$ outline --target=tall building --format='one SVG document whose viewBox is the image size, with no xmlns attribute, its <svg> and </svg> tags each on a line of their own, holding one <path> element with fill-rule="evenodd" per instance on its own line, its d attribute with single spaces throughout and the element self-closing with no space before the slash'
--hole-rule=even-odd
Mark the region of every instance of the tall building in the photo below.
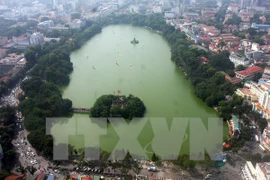
<svg viewBox="0 0 270 180">
<path fill-rule="evenodd" d="M 42 45 L 44 42 L 44 38 L 42 34 L 38 32 L 34 33 L 30 36 L 30 44 L 33 45 Z"/>
<path fill-rule="evenodd" d="M 243 168 L 242 169 L 241 175 L 243 180 L 252 180 L 256 179 L 256 169 L 255 169 L 250 161 L 247 161 Z"/>
<path fill-rule="evenodd" d="M 53 8 L 56 9 L 58 5 L 58 0 L 53 0 Z"/>
<path fill-rule="evenodd" d="M 241 0 L 241 8 L 244 9 L 248 7 L 249 5 L 250 7 L 251 0 Z"/>
</svg>

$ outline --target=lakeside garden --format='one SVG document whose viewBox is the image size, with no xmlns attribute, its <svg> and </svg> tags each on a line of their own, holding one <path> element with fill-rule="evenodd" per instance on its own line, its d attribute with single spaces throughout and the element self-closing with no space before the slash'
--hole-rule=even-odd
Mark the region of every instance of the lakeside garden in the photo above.
<svg viewBox="0 0 270 180">
<path fill-rule="evenodd" d="M 226 50 L 217 55 L 213 55 L 202 50 L 188 48 L 193 42 L 186 40 L 185 33 L 178 30 L 171 26 L 166 24 L 161 14 L 145 15 L 133 14 L 135 15 L 113 15 L 105 19 L 101 19 L 97 22 L 88 22 L 84 30 L 72 32 L 68 35 L 62 35 L 59 42 L 52 42 L 45 44 L 43 48 L 39 47 L 31 47 L 25 51 L 25 55 L 27 62 L 27 67 L 34 67 L 29 73 L 30 78 L 24 82 L 21 87 L 25 93 L 19 97 L 21 102 L 18 108 L 23 114 L 25 118 L 25 127 L 30 133 L 27 138 L 32 145 L 37 150 L 39 154 L 50 159 L 52 158 L 53 137 L 45 135 L 45 123 L 46 117 L 60 117 L 72 115 L 72 102 L 68 99 L 63 99 L 59 87 L 69 84 L 69 75 L 73 69 L 69 56 L 71 52 L 79 48 L 92 37 L 101 32 L 102 27 L 112 24 L 130 24 L 136 26 L 146 26 L 162 33 L 163 37 L 167 40 L 171 47 L 171 60 L 175 62 L 177 66 L 181 67 L 194 87 L 196 96 L 198 97 L 208 105 L 212 107 L 217 106 L 218 113 L 225 121 L 231 118 L 231 114 L 242 114 L 249 113 L 250 109 L 246 106 L 242 106 L 243 99 L 233 94 L 236 88 L 231 83 L 226 81 L 223 72 L 233 75 L 233 71 L 234 67 L 228 58 L 229 54 Z M 91 113 L 92 117 L 100 117 L 109 115 L 112 113 L 119 114 L 129 119 L 138 115 L 142 116 L 145 111 L 145 107 L 140 101 L 133 99 L 136 97 L 126 97 L 131 99 L 131 105 L 127 104 L 125 111 L 121 111 L 119 108 L 112 106 L 112 102 L 113 96 L 104 97 L 97 101 Z M 185 168 L 190 168 L 194 167 L 196 163 L 194 161 L 190 161 L 187 155 L 180 156 L 175 163 Z M 138 102 L 141 103 L 136 114 L 128 109 Z M 209 64 L 202 64 L 197 57 L 203 56 L 209 59 Z M 206 160 L 201 162 L 213 167 L 214 163 L 207 155 Z M 109 105 L 105 107 L 101 110 L 95 107 L 104 105 L 104 99 L 109 98 Z M 80 155 L 71 150 L 72 157 L 77 156 L 83 157 L 83 151 Z M 232 143 L 237 144 L 236 139 L 231 139 Z M 247 138 L 243 138 L 244 142 L 249 139 L 247 133 Z M 230 100 L 226 99 L 226 96 L 232 96 Z M 157 161 L 158 158 L 153 158 Z"/>
</svg>

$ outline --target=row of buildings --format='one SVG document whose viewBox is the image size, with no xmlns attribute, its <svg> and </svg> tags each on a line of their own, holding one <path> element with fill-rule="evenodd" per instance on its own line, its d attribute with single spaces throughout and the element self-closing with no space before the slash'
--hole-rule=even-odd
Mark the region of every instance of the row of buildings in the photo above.
<svg viewBox="0 0 270 180">
<path fill-rule="evenodd" d="M 23 179 L 30 180 L 72 180 L 70 179 L 75 180 L 118 180 L 121 178 L 114 177 L 110 178 L 102 176 L 97 176 L 81 175 L 77 173 L 73 173 L 67 178 L 66 176 L 62 175 L 47 174 L 47 173 L 40 171 L 38 171 L 33 174 L 34 175 L 28 175 L 26 178 L 25 175 L 12 175 L 6 178 L 5 180 L 19 180 Z M 135 178 L 132 180 L 136 180 Z M 144 179 L 146 179 L 145 177 Z"/>
<path fill-rule="evenodd" d="M 255 168 L 253 165 L 250 161 L 247 161 L 243 168 L 241 170 L 241 175 L 243 179 L 244 180 L 266 180 L 270 179 L 270 163 L 265 163 L 267 162 L 261 163 L 256 163 Z"/>
<path fill-rule="evenodd" d="M 6 81 L 11 77 L 15 75 L 19 70 L 25 66 L 26 62 L 26 61 L 23 54 L 19 55 L 15 54 L 9 54 L 0 59 L 0 80 L 2 81 Z M 0 48 L 0 52 L 6 50 L 1 49 Z"/>
<path fill-rule="evenodd" d="M 270 116 L 270 68 L 265 68 L 261 79 L 257 82 L 252 81 L 248 81 L 245 83 L 243 88 L 241 88 L 237 89 L 236 94 L 244 98 L 244 101 L 252 106 L 253 111 L 259 112 L 262 117 L 267 119 L 268 123 L 268 125 L 264 130 L 259 139 L 260 141 L 260 145 L 265 149 L 269 151 L 270 151 L 270 122 L 269 124 Z"/>
<path fill-rule="evenodd" d="M 38 45 L 42 45 L 45 43 L 45 39 L 43 34 L 39 32 L 35 32 L 32 34 L 25 34 L 21 36 L 17 37 L 12 37 L 11 39 L 7 39 L 9 38 L 5 36 L 0 36 L 0 47 L 5 48 L 3 49 L 8 49 L 13 47 L 16 48 L 21 49 L 25 49 L 29 46 Z M 0 52 L 0 57 L 1 55 L 1 50 Z"/>
<path fill-rule="evenodd" d="M 38 23 L 37 27 L 38 29 L 47 30 L 59 29 L 63 30 L 67 30 L 70 28 L 66 27 L 56 27 L 53 20 L 48 20 L 46 21 L 45 21 Z M 69 25 L 71 29 L 80 29 L 84 27 L 86 23 L 87 22 L 83 19 L 73 19 L 75 20 L 71 20 L 68 24 Z"/>
<path fill-rule="evenodd" d="M 250 6 L 255 6 L 259 7 L 270 4 L 270 1 L 268 0 L 240 0 L 241 9 L 242 8 L 246 8 Z"/>
</svg>

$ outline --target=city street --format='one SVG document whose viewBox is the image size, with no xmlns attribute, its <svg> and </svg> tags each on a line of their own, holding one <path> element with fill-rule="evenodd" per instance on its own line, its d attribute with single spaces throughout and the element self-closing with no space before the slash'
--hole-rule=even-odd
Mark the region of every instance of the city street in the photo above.
<svg viewBox="0 0 270 180">
<path fill-rule="evenodd" d="M 12 143 L 16 149 L 16 150 L 19 155 L 19 160 L 21 165 L 25 168 L 29 166 L 32 166 L 38 170 L 41 170 L 45 172 L 49 172 L 48 169 L 49 164 L 48 163 L 45 159 L 40 156 L 38 156 L 34 149 L 31 147 L 29 143 L 25 137 L 25 135 L 24 131 L 20 130 L 16 139 L 14 139 Z"/>
</svg>

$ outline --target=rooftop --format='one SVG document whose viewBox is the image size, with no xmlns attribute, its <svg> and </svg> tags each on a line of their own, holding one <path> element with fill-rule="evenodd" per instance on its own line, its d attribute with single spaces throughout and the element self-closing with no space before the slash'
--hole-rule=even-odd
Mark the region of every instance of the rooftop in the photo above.
<svg viewBox="0 0 270 180">
<path fill-rule="evenodd" d="M 241 88 L 243 89 L 239 89 L 243 94 L 252 95 L 254 95 L 250 90 L 246 88 Z"/>
<path fill-rule="evenodd" d="M 41 180 L 44 174 L 42 171 L 37 177 L 36 180 Z"/>
<path fill-rule="evenodd" d="M 13 175 L 6 177 L 5 180 L 18 180 L 16 179 L 21 178 L 25 176 L 23 175 Z"/>
<path fill-rule="evenodd" d="M 255 73 L 257 73 L 263 70 L 261 69 L 263 68 L 261 68 L 257 66 L 252 66 L 254 67 L 250 67 L 245 70 L 239 71 L 234 72 L 237 74 L 239 74 L 243 76 L 249 76 Z"/>
<path fill-rule="evenodd" d="M 228 6 L 235 7 L 240 7 L 240 5 L 238 4 L 230 3 L 230 5 Z"/>
<path fill-rule="evenodd" d="M 266 163 L 258 163 L 258 165 L 259 167 L 266 177 L 268 176 L 269 179 L 270 171 L 270 164 L 265 162 Z"/>
<path fill-rule="evenodd" d="M 208 62 L 208 59 L 205 57 L 203 56 L 198 59 L 202 62 Z"/>
<path fill-rule="evenodd" d="M 266 83 L 264 83 L 260 85 L 263 86 L 267 89 L 270 89 L 270 84 Z"/>
</svg>

